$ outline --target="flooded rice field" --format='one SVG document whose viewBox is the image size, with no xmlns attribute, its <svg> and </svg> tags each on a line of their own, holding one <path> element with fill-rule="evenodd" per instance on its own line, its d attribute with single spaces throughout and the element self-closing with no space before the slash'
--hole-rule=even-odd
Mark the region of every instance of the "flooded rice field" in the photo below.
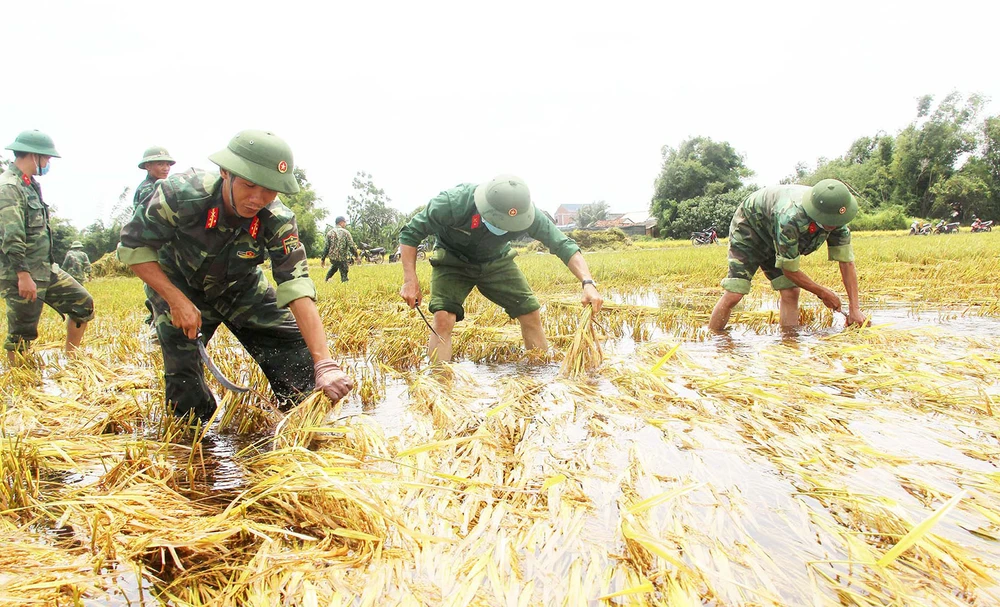
<svg viewBox="0 0 1000 607">
<path fill-rule="evenodd" d="M 551 257 L 526 257 L 521 265 L 538 292 L 552 349 L 542 356 L 522 352 L 518 327 L 477 294 L 469 301 L 469 317 L 456 328 L 456 364 L 428 366 L 422 358 L 427 329 L 398 299 L 398 265 L 353 269 L 350 286 L 320 283 L 320 307 L 335 353 L 358 381 L 354 395 L 334 407 L 314 395 L 286 417 L 269 407 L 267 383 L 229 333 L 222 331 L 208 348 L 226 374 L 261 393 L 235 396 L 212 384 L 222 406 L 210 428 L 185 428 L 163 412 L 160 353 L 141 330 L 142 295 L 134 278 L 91 282 L 98 303 L 105 301 L 85 356 L 69 361 L 56 351 L 60 320 L 47 311 L 35 366 L 3 371 L 0 462 L 0 605 L 994 605 L 1000 603 L 1000 421 L 1000 294 L 984 264 L 996 269 L 1000 239 L 958 235 L 954 251 L 942 253 L 901 237 L 857 238 L 863 305 L 871 326 L 845 329 L 843 319 L 803 293 L 802 328 L 786 333 L 777 328 L 776 296 L 759 283 L 722 336 L 704 331 L 726 250 L 605 252 L 587 257 L 607 297 L 607 309 L 594 317 L 605 360 L 586 376 L 569 380 L 559 369 L 581 318 L 574 279 Z M 813 259 L 806 272 L 837 289 L 836 265 Z M 975 259 L 974 272 L 957 271 Z"/>
</svg>

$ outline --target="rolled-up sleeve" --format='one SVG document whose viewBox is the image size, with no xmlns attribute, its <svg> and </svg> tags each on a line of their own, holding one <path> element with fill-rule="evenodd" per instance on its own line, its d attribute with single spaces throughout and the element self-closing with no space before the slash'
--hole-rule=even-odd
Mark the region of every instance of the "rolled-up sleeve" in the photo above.
<svg viewBox="0 0 1000 607">
<path fill-rule="evenodd" d="M 277 218 L 280 223 L 267 240 L 266 245 L 272 264 L 272 275 L 277 285 L 276 294 L 278 307 L 285 307 L 291 302 L 304 296 L 316 300 L 316 290 L 315 285 L 309 275 L 308 263 L 305 249 L 300 243 L 296 220 L 293 215 Z"/>
<path fill-rule="evenodd" d="M 178 214 L 162 180 L 154 191 L 146 206 L 137 206 L 131 220 L 122 228 L 117 252 L 118 260 L 127 265 L 134 265 L 158 260 L 158 249 L 173 238 L 177 228 Z"/>
<path fill-rule="evenodd" d="M 560 258 L 564 263 L 568 264 L 570 258 L 581 249 L 576 242 L 556 227 L 552 221 L 536 209 L 535 219 L 527 231 L 528 235 L 545 245 L 551 253 Z"/>
<path fill-rule="evenodd" d="M 791 222 L 777 225 L 776 233 L 777 235 L 775 242 L 775 267 L 784 271 L 791 272 L 798 272 L 800 268 L 801 258 L 798 247 L 799 233 L 797 226 L 794 223 Z"/>
<path fill-rule="evenodd" d="M 843 226 L 831 232 L 827 240 L 828 254 L 829 261 L 846 262 L 853 262 L 855 259 L 851 240 L 851 234 L 848 226 Z"/>
</svg>

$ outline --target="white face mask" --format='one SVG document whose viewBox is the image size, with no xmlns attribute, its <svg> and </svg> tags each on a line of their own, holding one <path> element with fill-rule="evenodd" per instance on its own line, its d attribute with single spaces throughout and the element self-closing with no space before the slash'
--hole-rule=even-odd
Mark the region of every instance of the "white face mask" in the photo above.
<svg viewBox="0 0 1000 607">
<path fill-rule="evenodd" d="M 483 219 L 483 223 L 487 228 L 490 232 L 498 236 L 502 236 L 508 232 L 507 230 L 502 230 L 494 226 Z"/>
</svg>

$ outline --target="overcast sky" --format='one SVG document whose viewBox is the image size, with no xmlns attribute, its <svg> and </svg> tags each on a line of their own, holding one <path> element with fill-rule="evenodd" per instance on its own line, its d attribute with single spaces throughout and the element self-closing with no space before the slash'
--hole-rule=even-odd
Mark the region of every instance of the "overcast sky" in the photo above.
<svg viewBox="0 0 1000 607">
<path fill-rule="evenodd" d="M 123 187 L 134 187 L 145 175 L 136 166 L 145 147 L 165 145 L 179 162 L 173 169 L 214 168 L 206 159 L 242 128 L 270 129 L 287 140 L 332 215 L 343 213 L 355 171 L 370 171 L 398 209 L 409 211 L 446 188 L 508 172 L 524 177 L 541 209 L 604 199 L 617 211 L 646 210 L 661 161 L 660 148 L 700 134 L 729 142 L 744 155 L 758 185 L 775 182 L 791 172 L 797 161 L 839 156 L 856 137 L 884 130 L 893 134 L 913 119 L 918 95 L 979 92 L 993 99 L 986 112 L 1000 114 L 1000 79 L 995 28 L 1000 12 L 997 1 L 903 2 L 668 2 L 473 2 L 297 2 L 288 0 L 113 2 L 53 1 L 12 5 L 5 14 L 2 38 L 8 60 L 0 93 L 0 138 L 6 146 L 20 130 L 36 128 L 51 134 L 62 157 L 41 180 L 47 201 L 79 227 L 109 215 Z"/>
</svg>

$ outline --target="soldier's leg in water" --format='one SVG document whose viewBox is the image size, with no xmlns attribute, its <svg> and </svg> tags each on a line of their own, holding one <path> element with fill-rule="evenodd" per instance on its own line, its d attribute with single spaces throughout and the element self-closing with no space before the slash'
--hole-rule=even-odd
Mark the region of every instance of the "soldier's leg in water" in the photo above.
<svg viewBox="0 0 1000 607">
<path fill-rule="evenodd" d="M 16 279 L 0 282 L 0 290 L 6 301 L 8 333 L 3 347 L 7 351 L 8 361 L 12 367 L 16 364 L 18 355 L 22 356 L 28 351 L 31 342 L 37 338 L 37 328 L 43 305 L 45 283 L 35 283 L 38 290 L 38 297 L 34 302 L 30 302 L 20 296 Z"/>
<path fill-rule="evenodd" d="M 275 291 L 269 287 L 264 295 L 248 294 L 248 302 L 240 307 L 242 311 L 237 322 L 226 322 L 227 326 L 258 364 L 270 383 L 280 409 L 288 410 L 299 402 L 315 388 L 313 359 L 291 312 L 286 308 L 277 308 Z"/>
<path fill-rule="evenodd" d="M 750 290 L 752 278 L 759 266 L 753 259 L 752 252 L 748 250 L 739 243 L 731 241 L 728 256 L 728 274 L 721 284 L 725 291 L 713 309 L 708 326 L 710 330 L 720 332 L 724 330 L 730 318 L 732 310 Z"/>
<path fill-rule="evenodd" d="M 433 362 L 450 362 L 452 358 L 452 334 L 455 323 L 464 319 L 464 302 L 470 293 L 475 283 L 473 275 L 478 272 L 457 260 L 442 260 L 451 265 L 433 265 L 442 261 L 437 259 L 432 260 L 431 295 L 428 308 L 433 315 L 434 332 L 428 337 L 428 358 Z"/>
<path fill-rule="evenodd" d="M 94 302 L 92 297 L 86 289 L 74 278 L 60 269 L 51 275 L 49 286 L 45 294 L 46 303 L 54 309 L 67 317 L 67 335 L 65 348 L 68 353 L 74 352 L 80 346 L 87 327 L 88 322 L 94 318 Z"/>
<path fill-rule="evenodd" d="M 519 322 L 526 350 L 547 350 L 548 346 L 542 325 L 540 314 L 540 305 L 524 275 L 513 260 L 513 256 L 509 256 L 487 264 L 481 277 L 477 282 L 477 287 L 486 298 L 502 307 L 509 316 Z"/>
<path fill-rule="evenodd" d="M 766 276 L 770 279 L 772 288 L 779 292 L 779 323 L 782 328 L 791 328 L 799 326 L 799 301 L 800 289 L 775 266 L 775 261 L 773 257 L 761 263 L 761 268 Z"/>
<path fill-rule="evenodd" d="M 169 305 L 154 291 L 146 285 L 146 294 L 154 309 L 154 321 L 164 364 L 165 398 L 168 406 L 177 417 L 184 417 L 193 412 L 202 421 L 209 420 L 216 408 L 216 401 L 205 380 L 203 366 L 196 343 L 188 338 L 183 331 L 173 326 L 169 311 Z M 207 343 L 220 323 L 209 307 L 202 302 L 191 299 L 202 313 L 202 329 L 203 339 Z M 185 293 L 190 299 L 191 293 Z"/>
</svg>

